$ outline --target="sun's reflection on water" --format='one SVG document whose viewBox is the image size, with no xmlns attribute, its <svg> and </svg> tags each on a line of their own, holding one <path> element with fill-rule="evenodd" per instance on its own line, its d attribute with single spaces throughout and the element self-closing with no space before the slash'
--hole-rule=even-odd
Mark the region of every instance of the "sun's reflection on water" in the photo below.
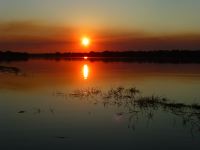
<svg viewBox="0 0 200 150">
<path fill-rule="evenodd" d="M 84 64 L 83 69 L 83 74 L 84 80 L 87 80 L 89 75 L 89 68 L 87 64 Z"/>
</svg>

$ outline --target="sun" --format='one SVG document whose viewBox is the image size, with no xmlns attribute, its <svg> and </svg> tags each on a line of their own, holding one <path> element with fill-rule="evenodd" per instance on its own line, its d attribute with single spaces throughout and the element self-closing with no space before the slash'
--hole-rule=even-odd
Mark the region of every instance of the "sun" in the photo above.
<svg viewBox="0 0 200 150">
<path fill-rule="evenodd" d="M 90 44 L 90 39 L 87 37 L 83 37 L 81 41 L 82 45 L 86 47 L 88 47 Z"/>
</svg>

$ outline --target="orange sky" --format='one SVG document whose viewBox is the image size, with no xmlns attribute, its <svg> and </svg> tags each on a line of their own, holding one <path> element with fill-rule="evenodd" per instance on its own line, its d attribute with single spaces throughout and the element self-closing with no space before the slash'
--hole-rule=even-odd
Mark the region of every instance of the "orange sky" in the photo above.
<svg viewBox="0 0 200 150">
<path fill-rule="evenodd" d="M 13 22 L 9 23 L 0 24 L 0 49 L 3 50 L 28 51 L 29 52 L 53 52 L 57 51 L 64 52 L 83 52 L 94 51 L 113 50 L 117 51 L 132 50 L 140 50 L 175 49 L 200 49 L 200 34 L 192 34 L 188 33 L 182 34 L 165 34 L 161 35 L 157 34 L 153 34 L 141 31 L 134 31 L 130 32 L 121 30 L 108 30 L 90 29 L 90 30 L 82 28 L 82 29 L 71 28 L 59 26 L 51 26 L 37 23 L 29 22 Z M 91 38 L 91 46 L 84 48 L 80 41 L 83 36 L 87 36 Z"/>
<path fill-rule="evenodd" d="M 200 0 L 150 0 L 103 0 L 99 1 L 95 0 L 56 0 L 19 0 L 15 1 L 11 0 L 0 0 L 0 50 L 8 50 L 34 52 L 52 52 L 59 51 L 64 52 L 68 51 L 75 52 L 81 52 L 111 50 L 119 51 L 132 50 L 144 50 L 167 49 L 200 49 L 200 19 L 198 14 L 200 14 Z M 84 48 L 81 44 L 80 40 L 83 36 L 87 36 L 91 38 L 91 44 L 88 48 Z"/>
</svg>

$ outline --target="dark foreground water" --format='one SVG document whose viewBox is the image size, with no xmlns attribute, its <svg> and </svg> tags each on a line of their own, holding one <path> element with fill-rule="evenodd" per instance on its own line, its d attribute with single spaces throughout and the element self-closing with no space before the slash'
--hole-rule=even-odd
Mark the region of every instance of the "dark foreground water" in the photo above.
<svg viewBox="0 0 200 150">
<path fill-rule="evenodd" d="M 62 149 L 163 149 L 200 149 L 200 112 L 198 103 L 200 103 L 200 64 L 158 64 L 117 62 L 107 63 L 99 61 L 93 62 L 85 60 L 70 61 L 40 60 L 31 60 L 23 62 L 0 63 L 0 149 L 53 149 L 57 150 Z M 139 93 L 136 92 L 139 88 Z"/>
</svg>

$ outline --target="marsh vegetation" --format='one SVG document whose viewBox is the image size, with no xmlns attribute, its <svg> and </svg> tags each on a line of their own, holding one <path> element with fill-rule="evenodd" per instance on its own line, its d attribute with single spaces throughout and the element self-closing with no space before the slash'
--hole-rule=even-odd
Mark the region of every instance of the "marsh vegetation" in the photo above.
<svg viewBox="0 0 200 150">
<path fill-rule="evenodd" d="M 0 71 L 1 73 L 5 73 L 16 74 L 17 75 L 21 73 L 21 70 L 19 68 L 15 67 L 1 66 L 0 67 Z"/>
<path fill-rule="evenodd" d="M 102 91 L 101 89 L 97 88 L 90 88 L 75 90 L 71 93 L 69 95 L 74 98 L 76 99 L 80 99 L 85 100 L 94 104 L 103 104 L 104 107 L 115 106 L 119 108 L 123 108 L 123 111 L 116 113 L 117 118 L 118 117 L 123 116 L 128 116 L 129 123 L 128 126 L 130 128 L 135 129 L 136 123 L 140 116 L 146 117 L 148 120 L 152 120 L 154 116 L 154 114 L 162 112 L 171 114 L 181 119 L 182 121 L 183 126 L 189 126 L 190 128 L 191 134 L 193 135 L 195 131 L 200 131 L 200 105 L 196 103 L 191 104 L 179 103 L 164 97 L 152 95 L 150 96 L 143 96 L 141 91 L 134 87 L 126 88 L 125 88 L 121 86 L 120 87 L 112 88 L 106 91 Z"/>
</svg>

